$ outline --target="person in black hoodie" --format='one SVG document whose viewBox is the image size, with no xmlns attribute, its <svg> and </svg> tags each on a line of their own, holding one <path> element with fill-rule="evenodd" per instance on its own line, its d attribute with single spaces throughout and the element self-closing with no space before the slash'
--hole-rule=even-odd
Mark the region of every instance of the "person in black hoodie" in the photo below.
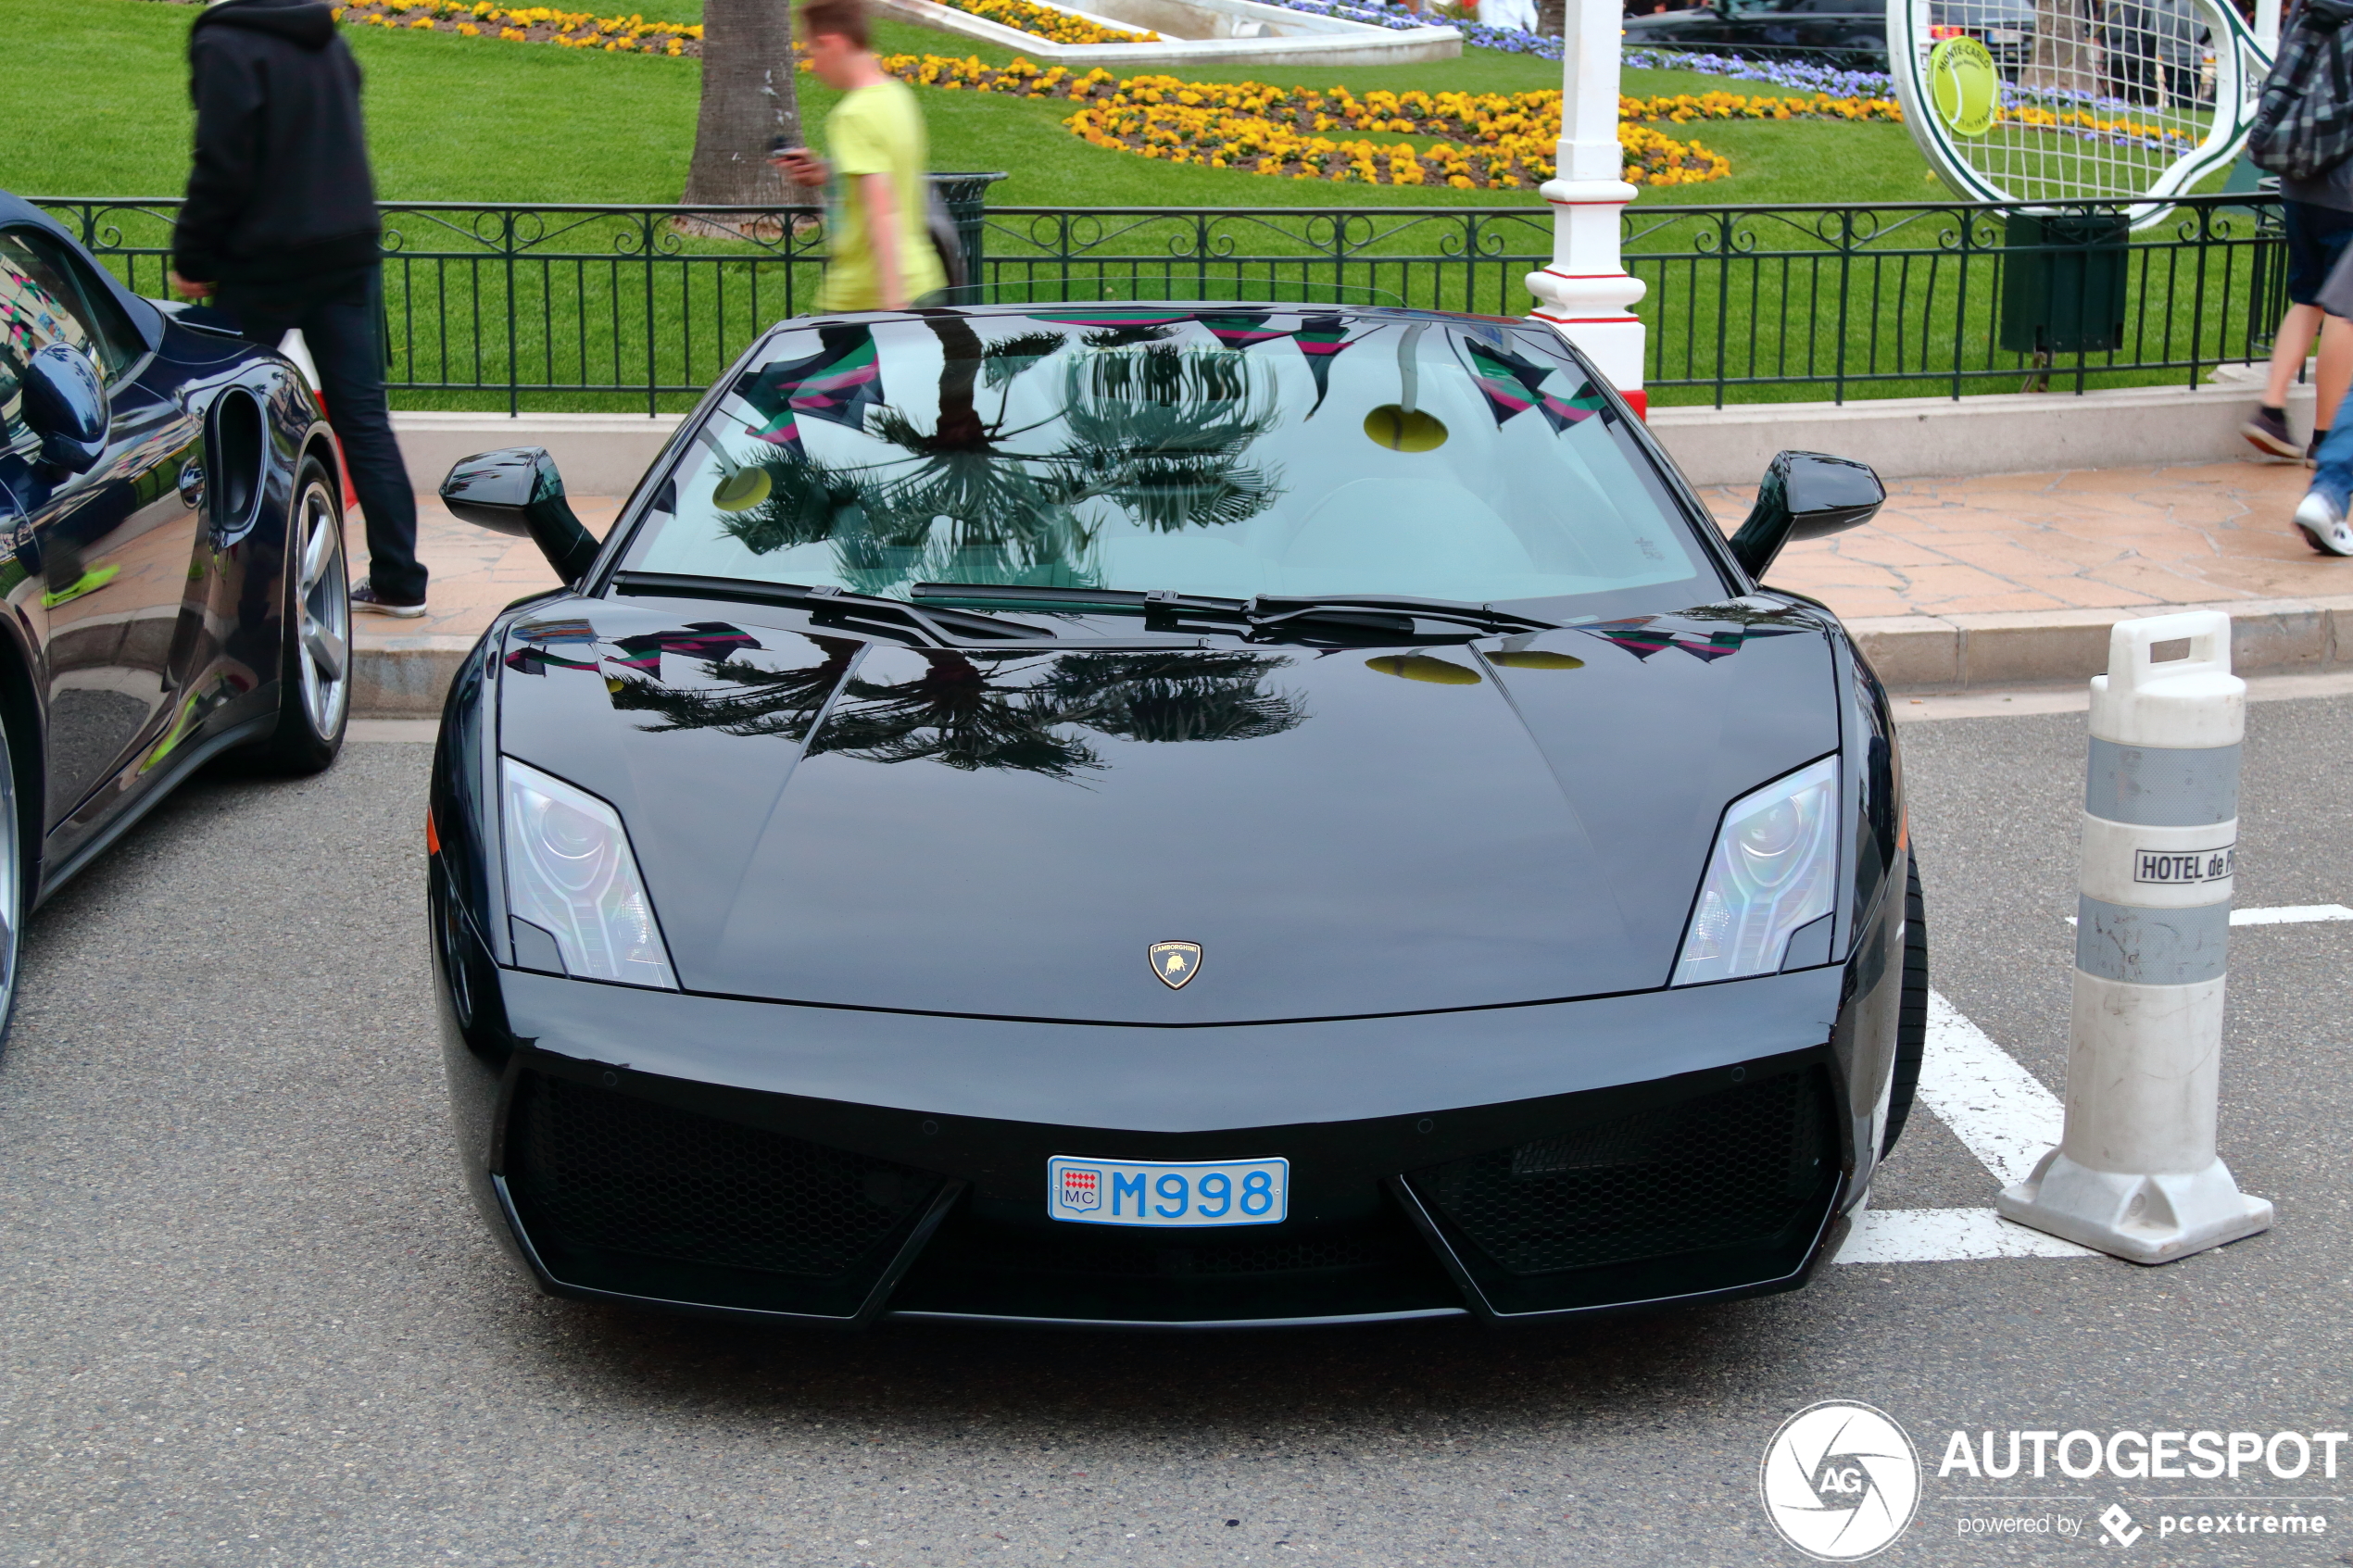
<svg viewBox="0 0 2353 1568">
<path fill-rule="evenodd" d="M 353 589 L 353 608 L 410 618 L 424 611 L 426 571 L 416 557 L 417 517 L 413 492 L 390 425 L 379 335 L 381 288 L 380 231 L 359 102 L 361 73 L 338 33 L 329 6 L 314 0 L 217 0 L 195 20 L 188 47 L 196 121 L 193 168 L 173 239 L 172 284 L 185 298 L 212 300 L 248 337 L 274 347 L 289 330 L 301 329 L 366 521 L 371 559 L 370 581 Z"/>
</svg>

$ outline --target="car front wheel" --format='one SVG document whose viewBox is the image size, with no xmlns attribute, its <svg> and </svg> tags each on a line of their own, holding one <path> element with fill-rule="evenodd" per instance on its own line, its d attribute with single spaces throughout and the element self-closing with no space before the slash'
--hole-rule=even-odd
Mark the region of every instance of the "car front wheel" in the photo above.
<svg viewBox="0 0 2353 1568">
<path fill-rule="evenodd" d="M 298 470 L 295 506 L 288 523 L 279 718 L 276 731 L 261 748 L 258 759 L 271 770 L 297 775 L 321 771 L 335 761 L 348 721 L 352 661 L 349 590 L 339 495 L 323 464 L 308 456 Z"/>
</svg>

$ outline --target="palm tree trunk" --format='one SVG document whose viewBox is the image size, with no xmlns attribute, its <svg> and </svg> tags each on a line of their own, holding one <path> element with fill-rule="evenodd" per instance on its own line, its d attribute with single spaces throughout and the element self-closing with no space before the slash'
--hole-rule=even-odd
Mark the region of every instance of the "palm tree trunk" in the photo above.
<svg viewBox="0 0 2353 1568">
<path fill-rule="evenodd" d="M 772 139 L 782 135 L 789 144 L 800 144 L 789 0 L 706 0 L 699 106 L 695 145 L 683 200 L 686 205 L 761 206 L 781 204 L 786 198 L 785 180 L 767 160 Z"/>
<path fill-rule="evenodd" d="M 2096 94 L 2102 90 L 2101 69 L 2094 26 L 2084 0 L 2036 0 L 2034 10 L 2034 37 L 2032 59 L 2023 77 L 2027 88 Z"/>
</svg>

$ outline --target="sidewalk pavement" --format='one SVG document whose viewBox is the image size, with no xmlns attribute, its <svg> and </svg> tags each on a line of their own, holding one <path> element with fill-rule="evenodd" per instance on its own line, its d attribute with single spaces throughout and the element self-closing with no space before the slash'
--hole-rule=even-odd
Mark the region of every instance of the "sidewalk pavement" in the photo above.
<svg viewBox="0 0 2353 1568">
<path fill-rule="evenodd" d="M 2309 479 L 2301 464 L 2247 461 L 1898 482 L 1872 525 L 1789 548 L 1768 574 L 1772 583 L 1822 599 L 1848 621 L 1887 683 L 1906 690 L 1941 690 L 2082 678 L 2105 668 L 2108 629 L 2117 619 L 2193 606 L 2228 608 L 2237 622 L 2236 653 L 2242 669 L 2314 669 L 2353 661 L 2353 560 L 2317 556 L 2287 521 Z M 384 717 L 432 715 L 457 663 L 499 608 L 557 581 L 531 544 L 459 523 L 432 494 L 420 495 L 421 554 L 432 573 L 431 613 L 421 622 L 359 617 L 357 712 Z M 1746 513 L 1754 489 L 1709 488 L 1704 496 L 1728 532 Z M 617 515 L 619 497 L 572 496 L 574 510 L 599 533 Z M 358 523 L 348 531 L 356 569 L 365 556 Z"/>
</svg>

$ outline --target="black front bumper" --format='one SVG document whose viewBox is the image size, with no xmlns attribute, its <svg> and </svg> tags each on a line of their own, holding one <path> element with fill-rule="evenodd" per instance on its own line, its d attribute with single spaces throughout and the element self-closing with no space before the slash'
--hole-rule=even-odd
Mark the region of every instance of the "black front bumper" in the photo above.
<svg viewBox="0 0 2353 1568">
<path fill-rule="evenodd" d="M 887 1315 L 1136 1327 L 1250 1326 L 1467 1315 L 1507 1322 L 1768 1292 L 1800 1286 L 1842 1236 L 1872 1116 L 1849 1085 L 1875 1080 L 1842 1034 L 1841 968 L 1641 997 L 1334 1025 L 1110 1033 L 1194 1064 L 1197 1095 L 1168 1082 L 1151 1110 L 1043 1121 L 986 1113 L 1008 1096 L 1051 1111 L 1087 1109 L 1086 1073 L 1051 1072 L 1051 1056 L 1102 1047 L 1093 1028 L 870 1014 L 642 992 L 500 970 L 464 940 L 441 947 L 446 1038 L 461 1146 L 477 1195 L 543 1287 L 560 1295 L 852 1327 Z M 1280 1224 L 1177 1232 L 1062 1223 L 1048 1218 L 1046 1162 L 1054 1154 L 1168 1162 L 1285 1157 L 1291 1162 L 1290 1216 Z M 1237 1123 L 1236 1104 L 1299 1110 L 1315 1098 L 1269 1060 L 1285 1030 L 1353 1028 L 1309 1046 L 1338 1105 L 1378 1114 Z M 1452 1038 L 1451 1071 L 1433 1075 L 1401 1068 L 1383 1035 Z M 965 1072 L 912 1073 L 909 1056 L 945 1048 L 967 1058 Z M 1631 1061 L 1684 1071 L 1561 1090 Z M 1463 1096 L 1508 1079 L 1536 1093 L 1466 1105 Z M 1026 1063 L 991 1034 L 1009 1027 L 1050 1060 Z M 1557 1032 L 1548 1066 L 1526 1059 L 1529 1032 Z M 459 985 L 447 983 L 453 947 L 468 947 Z M 1231 1070 L 1253 1054 L 1265 1070 L 1239 1083 Z"/>
</svg>

